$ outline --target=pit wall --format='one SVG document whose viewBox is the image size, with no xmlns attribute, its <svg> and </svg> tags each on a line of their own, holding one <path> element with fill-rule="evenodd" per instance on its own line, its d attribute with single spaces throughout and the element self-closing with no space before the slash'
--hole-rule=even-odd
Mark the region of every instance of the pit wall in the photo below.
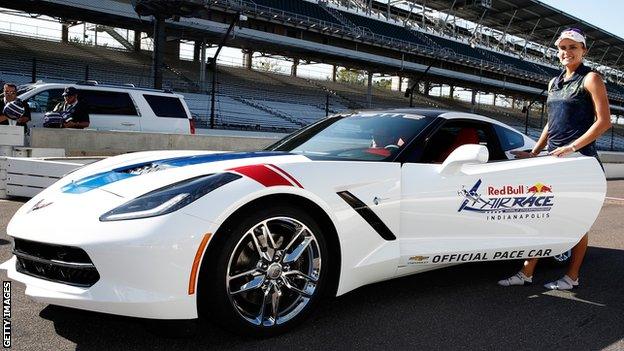
<svg viewBox="0 0 624 351">
<path fill-rule="evenodd" d="M 218 130 L 206 131 L 204 135 L 197 134 L 189 135 L 157 133 L 107 131 L 66 129 L 32 128 L 30 138 L 30 148 L 60 148 L 65 150 L 66 156 L 109 156 L 138 151 L 178 149 L 182 150 L 246 151 L 260 150 L 280 139 L 284 134 L 223 131 Z"/>
</svg>

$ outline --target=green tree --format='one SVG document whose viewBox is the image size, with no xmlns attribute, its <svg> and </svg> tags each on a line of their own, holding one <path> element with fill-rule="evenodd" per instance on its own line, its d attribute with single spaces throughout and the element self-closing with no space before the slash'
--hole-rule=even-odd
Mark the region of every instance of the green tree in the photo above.
<svg viewBox="0 0 624 351">
<path fill-rule="evenodd" d="M 374 86 L 381 89 L 391 90 L 392 83 L 391 79 L 381 79 L 374 82 Z"/>
<path fill-rule="evenodd" d="M 362 86 L 366 85 L 366 78 L 363 72 L 355 70 L 352 70 L 344 68 L 340 68 L 337 72 L 336 76 L 336 80 L 339 82 L 356 85 L 360 85 Z"/>
</svg>

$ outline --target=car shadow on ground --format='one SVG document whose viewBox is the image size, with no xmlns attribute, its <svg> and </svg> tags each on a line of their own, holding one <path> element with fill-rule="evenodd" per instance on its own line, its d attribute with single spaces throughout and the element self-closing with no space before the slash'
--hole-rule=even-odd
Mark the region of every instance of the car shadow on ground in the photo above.
<svg viewBox="0 0 624 351">
<path fill-rule="evenodd" d="M 42 309 L 40 316 L 53 322 L 57 333 L 62 337 L 76 343 L 78 350 L 123 349 L 265 349 L 342 349 L 346 348 L 443 349 L 532 349 L 560 348 L 585 350 L 604 348 L 624 338 L 624 279 L 624 251 L 620 250 L 589 247 L 580 288 L 570 292 L 549 292 L 541 286 L 549 280 L 558 278 L 565 272 L 563 268 L 550 267 L 544 259 L 538 267 L 534 285 L 523 287 L 498 287 L 496 281 L 517 271 L 522 261 L 467 264 L 379 283 L 361 288 L 337 298 L 328 299 L 312 317 L 290 333 L 268 339 L 252 339 L 228 333 L 204 321 L 197 324 L 197 333 L 187 335 L 188 324 L 173 326 L 135 318 L 122 317 L 52 306 Z"/>
</svg>

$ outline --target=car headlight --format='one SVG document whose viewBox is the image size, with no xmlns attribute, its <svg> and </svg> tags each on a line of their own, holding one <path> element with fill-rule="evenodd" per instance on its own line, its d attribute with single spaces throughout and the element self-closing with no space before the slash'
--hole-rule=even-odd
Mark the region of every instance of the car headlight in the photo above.
<svg viewBox="0 0 624 351">
<path fill-rule="evenodd" d="M 216 189 L 241 177 L 242 176 L 230 173 L 218 173 L 220 174 L 205 175 L 185 180 L 150 192 L 140 196 L 100 216 L 99 221 L 113 221 L 145 218 L 159 216 L 173 212 L 191 203 Z"/>
</svg>

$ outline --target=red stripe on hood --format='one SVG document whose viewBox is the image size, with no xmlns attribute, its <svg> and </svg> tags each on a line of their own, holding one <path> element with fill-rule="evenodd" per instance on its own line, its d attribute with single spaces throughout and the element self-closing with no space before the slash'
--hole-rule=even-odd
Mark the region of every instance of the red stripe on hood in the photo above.
<svg viewBox="0 0 624 351">
<path fill-rule="evenodd" d="M 273 164 L 269 164 L 269 167 L 273 167 L 274 168 L 278 171 L 280 172 L 292 182 L 297 186 L 303 189 L 303 186 L 293 177 L 288 173 L 279 167 Z"/>
<path fill-rule="evenodd" d="M 290 181 L 274 171 L 264 165 L 249 165 L 247 166 L 243 166 L 230 169 L 231 170 L 246 176 L 254 180 L 267 187 L 274 186 L 284 185 L 285 186 L 294 186 Z"/>
</svg>

